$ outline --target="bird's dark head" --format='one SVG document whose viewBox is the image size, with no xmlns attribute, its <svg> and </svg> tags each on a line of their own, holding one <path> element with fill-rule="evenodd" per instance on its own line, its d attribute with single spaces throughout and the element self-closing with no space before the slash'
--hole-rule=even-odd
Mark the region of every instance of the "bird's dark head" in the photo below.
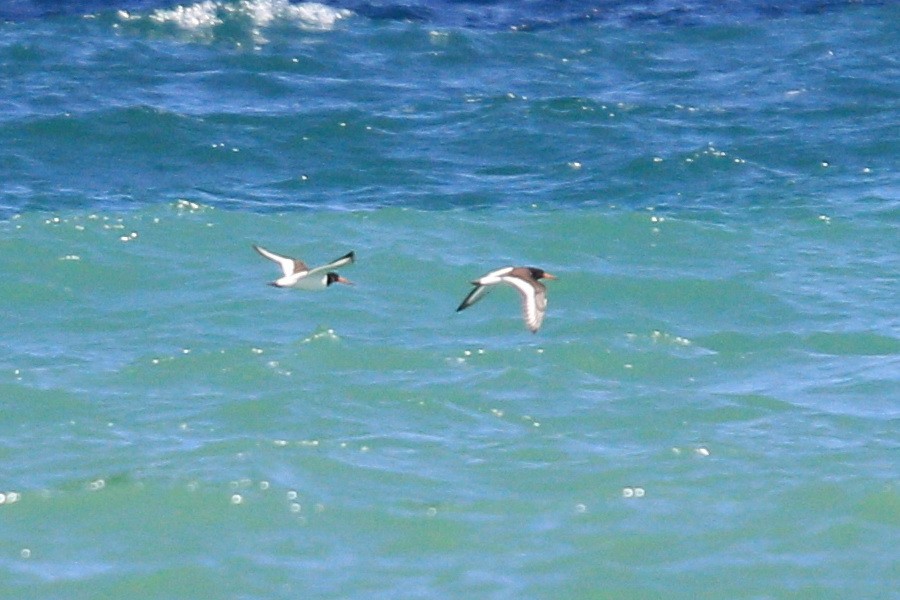
<svg viewBox="0 0 900 600">
<path fill-rule="evenodd" d="M 326 281 L 327 287 L 335 283 L 339 283 L 347 285 L 353 285 L 353 283 L 335 272 L 328 272 Z"/>
<path fill-rule="evenodd" d="M 547 272 L 542 269 L 534 267 L 527 267 L 530 272 L 532 277 L 536 280 L 545 279 L 557 279 L 557 277 Z"/>
</svg>

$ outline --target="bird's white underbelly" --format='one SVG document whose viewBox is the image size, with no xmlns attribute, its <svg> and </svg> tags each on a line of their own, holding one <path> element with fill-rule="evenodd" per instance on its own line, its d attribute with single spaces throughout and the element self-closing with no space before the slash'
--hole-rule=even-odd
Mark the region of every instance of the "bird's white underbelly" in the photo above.
<svg viewBox="0 0 900 600">
<path fill-rule="evenodd" d="M 309 276 L 297 278 L 283 278 L 283 286 L 298 289 L 310 291 L 317 291 L 327 289 L 327 276 L 323 275 L 321 276 Z"/>
</svg>

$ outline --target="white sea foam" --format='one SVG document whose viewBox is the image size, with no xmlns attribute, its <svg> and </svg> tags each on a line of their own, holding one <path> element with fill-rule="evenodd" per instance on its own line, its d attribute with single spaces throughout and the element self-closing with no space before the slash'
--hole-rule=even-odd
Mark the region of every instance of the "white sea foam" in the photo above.
<svg viewBox="0 0 900 600">
<path fill-rule="evenodd" d="M 305 28 L 317 30 L 328 30 L 333 28 L 337 22 L 352 15 L 350 10 L 333 8 L 320 3 L 312 2 L 294 4 L 286 0 L 242 0 L 236 3 L 217 0 L 204 0 L 190 5 L 180 5 L 170 9 L 158 9 L 149 15 L 149 19 L 160 24 L 171 24 L 186 30 L 198 32 L 207 31 L 224 23 L 226 19 L 241 18 L 249 20 L 253 27 L 266 27 L 285 22 Z"/>
<path fill-rule="evenodd" d="M 332 29 L 338 21 L 352 15 L 350 10 L 333 8 L 320 3 L 312 2 L 293 4 L 286 0 L 243 0 L 239 6 L 239 11 L 251 17 L 256 26 L 266 26 L 278 20 L 286 20 L 302 26 L 317 29 Z"/>
<path fill-rule="evenodd" d="M 218 16 L 221 3 L 211 0 L 204 1 L 190 6 L 180 6 L 170 9 L 158 9 L 149 16 L 150 20 L 160 23 L 170 23 L 187 30 L 207 29 L 221 24 L 223 20 Z"/>
</svg>

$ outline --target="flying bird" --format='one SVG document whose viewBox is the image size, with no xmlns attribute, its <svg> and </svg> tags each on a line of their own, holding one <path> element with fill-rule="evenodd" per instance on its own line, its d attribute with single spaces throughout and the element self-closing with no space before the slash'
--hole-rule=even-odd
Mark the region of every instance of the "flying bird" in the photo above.
<svg viewBox="0 0 900 600">
<path fill-rule="evenodd" d="M 521 297 L 523 317 L 527 328 L 534 334 L 540 327 L 544 317 L 547 304 L 546 287 L 538 280 L 543 279 L 558 279 L 553 275 L 546 272 L 542 269 L 534 267 L 514 267 L 510 266 L 495 270 L 471 282 L 475 286 L 458 307 L 457 312 L 464 310 L 485 296 L 493 286 L 500 284 L 510 285 L 516 289 Z"/>
<path fill-rule="evenodd" d="M 335 283 L 339 283 L 351 285 L 352 283 L 332 270 L 355 262 L 355 255 L 352 251 L 338 259 L 324 265 L 310 269 L 303 261 L 274 253 L 254 244 L 253 248 L 262 256 L 279 264 L 284 275 L 268 284 L 280 288 L 292 288 L 315 291 L 322 290 Z"/>
</svg>

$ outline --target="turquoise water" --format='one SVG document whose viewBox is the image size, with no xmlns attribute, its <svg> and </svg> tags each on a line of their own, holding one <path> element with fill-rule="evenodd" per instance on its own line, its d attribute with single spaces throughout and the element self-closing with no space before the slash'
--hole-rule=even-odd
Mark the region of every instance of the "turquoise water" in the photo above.
<svg viewBox="0 0 900 600">
<path fill-rule="evenodd" d="M 898 103 L 897 3 L 755 4 L 729 9 L 704 3 L 314 5 L 251 0 L 243 2 L 72 4 L 53 14 L 26 2 L 0 13 L 0 292 L 5 314 L 0 329 L 0 595 L 18 598 L 895 598 L 900 581 L 898 461 L 900 406 Z M 515 292 L 500 289 L 467 311 L 455 312 L 472 278 L 506 264 L 536 265 L 554 273 L 545 323 L 535 336 L 524 329 Z M 355 250 L 358 262 L 340 272 L 356 284 L 310 293 L 268 287 L 279 271 L 250 248 L 255 243 L 318 264 Z"/>
</svg>

